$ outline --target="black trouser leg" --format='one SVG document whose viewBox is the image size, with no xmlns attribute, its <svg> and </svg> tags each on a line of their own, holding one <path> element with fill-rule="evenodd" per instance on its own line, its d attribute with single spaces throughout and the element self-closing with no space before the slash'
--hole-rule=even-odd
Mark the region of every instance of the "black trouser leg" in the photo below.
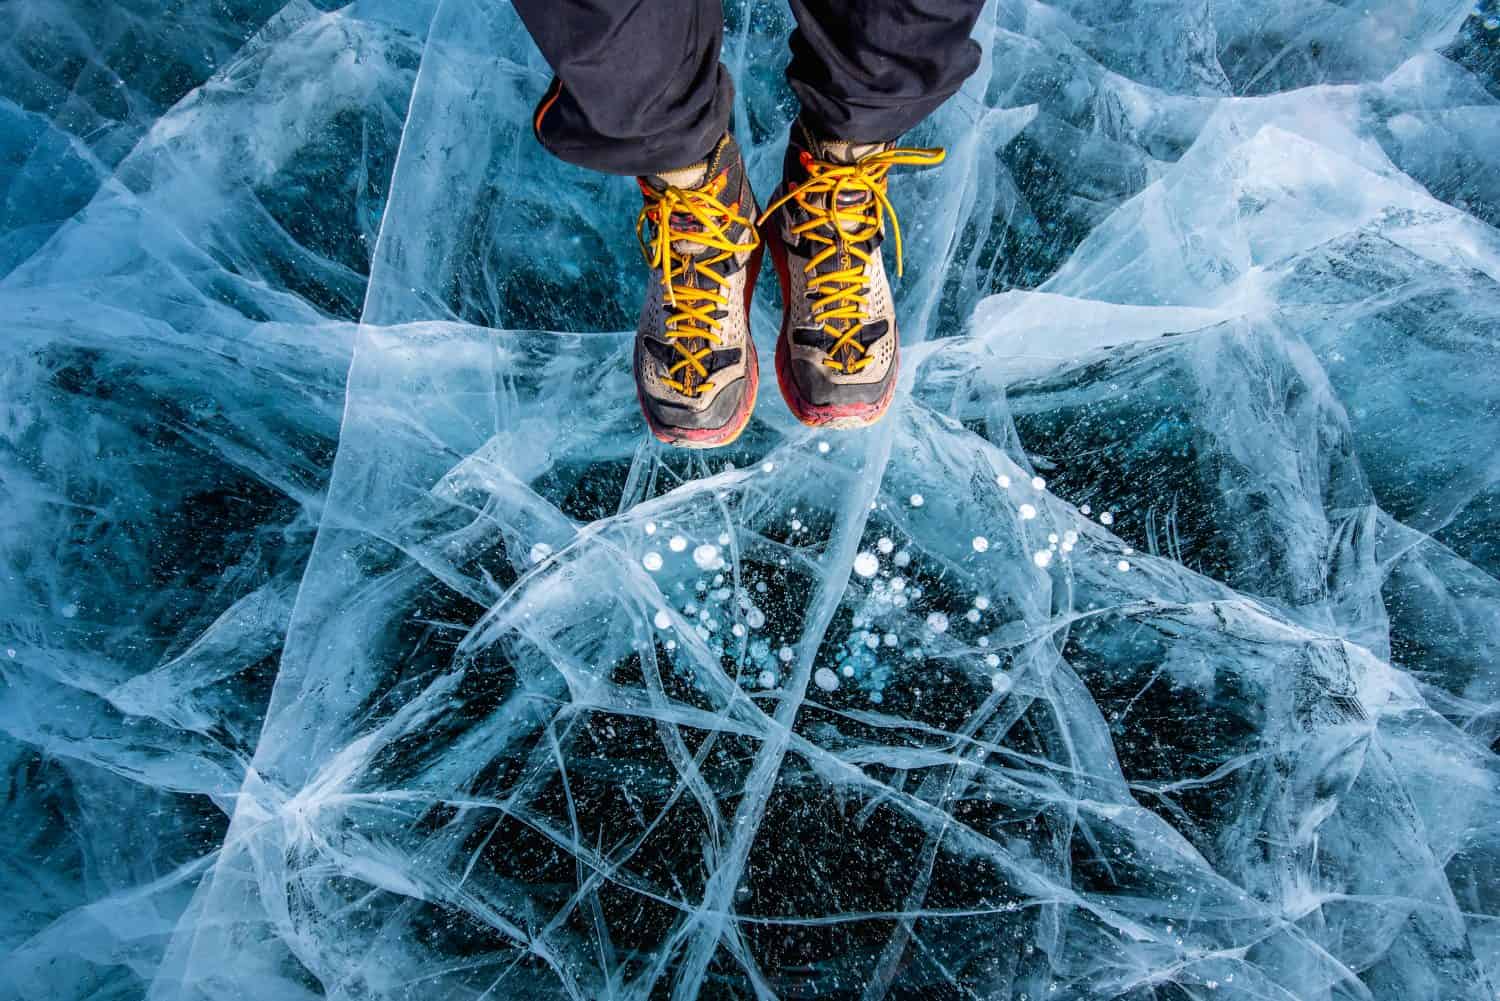
<svg viewBox="0 0 1500 1001">
<path fill-rule="evenodd" d="M 659 173 L 702 160 L 729 126 L 734 85 L 719 60 L 723 21 L 720 0 L 514 0 L 516 9 L 557 76 L 534 114 L 534 130 L 544 146 L 562 159 L 589 168 L 617 174 Z M 981 50 L 969 36 L 982 6 L 981 0 L 790 0 L 799 26 L 792 36 L 788 78 L 802 105 L 802 119 L 818 136 L 862 142 L 892 139 L 914 126 L 950 97 L 977 66 Z"/>
<path fill-rule="evenodd" d="M 538 141 L 560 158 L 583 167 L 616 174 L 637 175 L 682 168 L 705 158 L 729 126 L 734 86 L 719 60 L 723 21 L 721 0 L 514 0 L 516 9 L 556 76 L 532 117 Z"/>
<path fill-rule="evenodd" d="M 799 26 L 791 38 L 792 59 L 786 75 L 802 106 L 802 121 L 819 137 L 865 142 L 892 140 L 918 123 L 956 92 L 978 64 L 982 50 L 969 36 L 982 9 L 982 0 L 789 0 Z"/>
</svg>

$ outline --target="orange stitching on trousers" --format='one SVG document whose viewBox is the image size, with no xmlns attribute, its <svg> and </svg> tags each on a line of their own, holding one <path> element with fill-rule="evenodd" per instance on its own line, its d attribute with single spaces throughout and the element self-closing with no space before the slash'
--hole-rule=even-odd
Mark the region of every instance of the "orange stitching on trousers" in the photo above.
<svg viewBox="0 0 1500 1001">
<path fill-rule="evenodd" d="M 547 112 L 560 96 L 561 90 L 561 80 L 555 77 L 549 95 L 545 96 L 535 113 L 533 125 L 536 136 L 539 140 L 541 136 L 541 126 L 543 118 Z"/>
</svg>

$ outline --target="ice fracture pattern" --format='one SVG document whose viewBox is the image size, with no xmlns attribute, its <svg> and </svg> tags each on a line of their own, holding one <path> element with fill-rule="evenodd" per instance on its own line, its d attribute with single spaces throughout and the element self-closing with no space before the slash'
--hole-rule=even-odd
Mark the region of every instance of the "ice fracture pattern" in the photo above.
<svg viewBox="0 0 1500 1001">
<path fill-rule="evenodd" d="M 1432 0 L 994 0 L 981 19 L 982 69 L 911 141 L 949 147 L 946 164 L 892 181 L 905 239 L 903 388 L 887 421 L 863 434 L 812 433 L 766 392 L 747 435 L 725 452 L 673 453 L 644 435 L 629 380 L 629 334 L 640 286 L 632 184 L 552 162 L 529 136 L 529 114 L 549 75 L 508 5 L 487 0 L 7 1 L 0 8 L 0 998 L 33 1001 L 390 999 L 1493 1000 L 1500 977 L 1500 6 Z M 738 77 L 737 126 L 758 191 L 772 190 L 793 103 L 781 77 L 790 13 L 778 2 L 728 0 L 725 60 Z M 766 359 L 779 310 L 768 278 L 755 310 Z"/>
</svg>

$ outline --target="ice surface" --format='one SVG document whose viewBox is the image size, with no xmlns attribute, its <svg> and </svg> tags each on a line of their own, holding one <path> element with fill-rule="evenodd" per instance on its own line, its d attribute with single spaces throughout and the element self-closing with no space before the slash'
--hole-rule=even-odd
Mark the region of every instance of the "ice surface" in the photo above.
<svg viewBox="0 0 1500 1001">
<path fill-rule="evenodd" d="M 683 456 L 643 436 L 626 365 L 638 284 L 631 185 L 552 162 L 529 137 L 529 113 L 549 74 L 508 6 L 467 0 L 170 4 L 14 0 L 0 9 L 0 768 L 7 836 L 0 848 L 0 998 L 773 998 L 1484 999 L 1500 981 L 1500 120 L 1500 12 L 1433 0 L 1368 3 L 994 0 L 981 19 L 982 69 L 912 140 L 948 146 L 946 165 L 892 182 L 905 240 L 903 392 L 888 420 L 867 434 L 810 433 L 767 394 L 748 433 L 729 451 Z M 793 102 L 781 78 L 788 10 L 752 0 L 725 6 L 741 136 L 758 190 L 771 190 Z M 769 338 L 779 306 L 768 280 L 754 321 Z"/>
</svg>

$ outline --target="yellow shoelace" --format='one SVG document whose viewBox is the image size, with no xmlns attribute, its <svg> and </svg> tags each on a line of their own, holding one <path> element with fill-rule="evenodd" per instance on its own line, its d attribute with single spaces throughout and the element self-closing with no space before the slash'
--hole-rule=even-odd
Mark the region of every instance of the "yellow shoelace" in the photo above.
<svg viewBox="0 0 1500 1001">
<path fill-rule="evenodd" d="M 932 166 L 943 162 L 945 151 L 939 148 L 894 148 L 866 155 L 849 164 L 820 161 L 803 152 L 802 163 L 810 176 L 803 184 L 791 189 L 764 210 L 763 221 L 775 211 L 793 200 L 810 218 L 790 229 L 790 234 L 826 245 L 805 264 L 813 318 L 834 341 L 825 353 L 824 363 L 843 374 L 854 374 L 874 360 L 856 337 L 868 319 L 868 287 L 863 271 L 879 250 L 862 248 L 880 232 L 883 219 L 889 218 L 894 239 L 898 275 L 902 274 L 902 249 L 899 222 L 886 193 L 886 176 L 895 165 Z M 867 192 L 872 196 L 851 205 L 840 205 L 840 196 L 847 192 Z M 815 275 L 817 267 L 838 253 L 839 269 Z M 840 361 L 838 355 L 846 348 L 856 349 L 862 357 Z"/>
<path fill-rule="evenodd" d="M 725 292 L 729 281 L 712 267 L 758 246 L 760 239 L 753 220 L 739 214 L 738 203 L 727 207 L 718 199 L 715 185 L 689 190 L 670 186 L 659 192 L 642 182 L 641 187 L 646 202 L 639 214 L 635 232 L 647 265 L 660 271 L 667 302 L 673 311 L 666 320 L 665 334 L 681 359 L 669 368 L 664 384 L 690 397 L 713 389 L 704 361 L 722 341 L 718 332 L 722 321 L 713 315 L 716 310 L 731 308 Z M 719 253 L 700 258 L 674 251 L 674 242 L 686 240 Z M 675 229 L 672 216 L 679 213 L 695 221 L 701 229 Z M 735 224 L 746 226 L 748 243 L 735 242 L 727 231 Z M 710 287 L 701 288 L 678 281 L 694 272 L 708 280 Z M 653 228 L 650 237 L 645 233 L 648 223 Z M 696 349 L 691 340 L 703 342 Z"/>
</svg>

